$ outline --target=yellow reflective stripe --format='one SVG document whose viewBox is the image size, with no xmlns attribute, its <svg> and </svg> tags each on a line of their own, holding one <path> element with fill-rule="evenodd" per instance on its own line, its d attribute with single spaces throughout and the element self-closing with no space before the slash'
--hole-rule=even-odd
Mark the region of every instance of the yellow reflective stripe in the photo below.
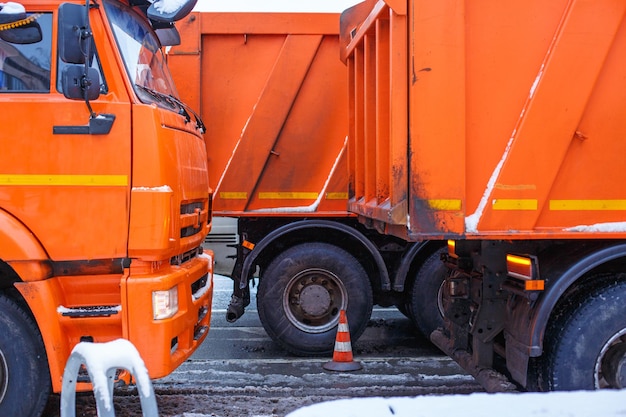
<svg viewBox="0 0 626 417">
<path fill-rule="evenodd" d="M 220 198 L 225 199 L 247 199 L 247 192 L 220 192 L 219 194 Z"/>
<path fill-rule="evenodd" d="M 537 210 L 538 204 L 536 199 L 497 199 L 493 201 L 492 208 L 495 210 Z"/>
<path fill-rule="evenodd" d="M 558 211 L 573 210 L 589 211 L 612 210 L 626 210 L 626 200 L 550 200 L 550 210 Z"/>
<path fill-rule="evenodd" d="M 258 196 L 259 199 L 317 199 L 319 194 L 315 192 L 260 192 Z"/>
<path fill-rule="evenodd" d="M 331 200 L 335 200 L 348 199 L 348 193 L 346 192 L 328 192 L 330 193 L 326 193 L 326 199 Z"/>
<path fill-rule="evenodd" d="M 21 185 L 32 186 L 128 186 L 128 176 L 124 175 L 36 175 L 14 174 L 0 174 L 0 185 L 9 186 Z"/>
<path fill-rule="evenodd" d="M 460 211 L 462 206 L 461 200 L 457 199 L 430 199 L 426 200 L 429 208 L 436 210 L 441 210 Z"/>
<path fill-rule="evenodd" d="M 261 192 L 257 195 L 259 199 L 317 199 L 320 193 L 312 192 Z M 247 199 L 248 196 L 247 192 L 220 192 L 219 195 L 221 199 Z M 334 199 L 336 200 L 349 198 L 347 192 L 333 192 L 326 194 L 326 199 Z"/>
</svg>

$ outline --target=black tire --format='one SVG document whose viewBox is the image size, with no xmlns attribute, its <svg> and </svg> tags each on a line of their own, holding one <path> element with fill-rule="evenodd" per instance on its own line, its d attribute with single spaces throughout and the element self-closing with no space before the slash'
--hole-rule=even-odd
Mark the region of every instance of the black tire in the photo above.
<svg viewBox="0 0 626 417">
<path fill-rule="evenodd" d="M 626 282 L 613 280 L 610 284 L 587 292 L 583 297 L 578 297 L 569 309 L 563 309 L 551 323 L 546 331 L 544 346 L 545 351 L 536 369 L 540 370 L 531 377 L 538 377 L 540 381 L 531 381 L 533 388 L 536 382 L 539 389 L 555 391 L 588 390 L 606 388 L 626 388 L 626 302 Z"/>
<path fill-rule="evenodd" d="M 410 307 L 410 317 L 417 328 L 425 337 L 429 339 L 432 332 L 443 325 L 442 287 L 444 283 L 446 275 L 446 268 L 444 264 L 441 260 L 441 254 L 447 250 L 443 248 L 436 251 L 425 260 L 413 280 L 409 287 Z"/>
<path fill-rule="evenodd" d="M 315 242 L 297 245 L 288 249 L 273 260 L 262 275 L 257 292 L 257 307 L 261 323 L 270 337 L 291 353 L 302 356 L 328 354 L 333 352 L 337 331 L 340 310 L 345 308 L 350 332 L 351 341 L 356 341 L 366 328 L 372 312 L 373 298 L 371 286 L 368 277 L 360 263 L 346 251 L 331 244 Z"/>
<path fill-rule="evenodd" d="M 31 318 L 12 301 L 4 296 L 0 295 L 0 416 L 40 417 L 51 392 L 51 382 L 46 354 L 40 333 Z"/>
</svg>

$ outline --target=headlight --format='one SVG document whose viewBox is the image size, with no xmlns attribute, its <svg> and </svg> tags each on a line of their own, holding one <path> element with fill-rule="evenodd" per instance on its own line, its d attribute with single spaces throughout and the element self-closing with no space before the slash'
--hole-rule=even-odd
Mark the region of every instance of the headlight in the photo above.
<svg viewBox="0 0 626 417">
<path fill-rule="evenodd" d="M 178 311 L 178 292 L 177 285 L 168 290 L 164 291 L 153 291 L 152 295 L 153 311 L 153 319 L 158 320 L 169 318 L 175 315 Z"/>
</svg>

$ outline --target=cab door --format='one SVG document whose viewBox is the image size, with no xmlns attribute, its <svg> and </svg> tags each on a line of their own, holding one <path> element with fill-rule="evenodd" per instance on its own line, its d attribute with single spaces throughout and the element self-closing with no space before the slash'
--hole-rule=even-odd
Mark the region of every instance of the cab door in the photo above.
<svg viewBox="0 0 626 417">
<path fill-rule="evenodd" d="M 63 14 L 55 10 L 42 8 L 37 10 L 27 10 L 26 20 L 16 27 L 38 27 L 42 38 L 33 43 L 33 38 L 22 39 L 17 35 L 6 37 L 0 32 L 0 154 L 0 207 L 31 231 L 53 260 L 93 260 L 125 257 L 127 250 L 131 161 L 130 102 L 114 52 L 107 40 L 99 10 L 92 8 L 90 20 L 93 37 L 93 52 L 87 66 L 64 61 L 58 54 L 62 50 L 57 41 L 63 26 Z M 97 73 L 97 95 L 88 103 L 83 99 L 68 99 L 63 90 L 73 86 L 63 80 L 64 72 L 88 66 L 90 74 Z M 89 130 L 89 118 L 101 118 L 103 114 L 114 119 L 108 132 Z M 69 5 L 83 10 L 85 6 Z"/>
</svg>

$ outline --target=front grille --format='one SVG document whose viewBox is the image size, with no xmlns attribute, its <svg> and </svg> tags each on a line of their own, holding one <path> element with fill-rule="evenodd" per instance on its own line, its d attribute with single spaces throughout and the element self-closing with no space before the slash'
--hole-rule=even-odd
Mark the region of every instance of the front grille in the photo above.
<svg viewBox="0 0 626 417">
<path fill-rule="evenodd" d="M 205 207 L 203 202 L 191 202 L 193 203 L 182 204 L 180 210 L 180 214 L 190 214 L 194 213 L 197 209 L 201 210 Z"/>
<path fill-rule="evenodd" d="M 180 265 L 194 258 L 199 255 L 202 251 L 202 247 L 198 247 L 179 255 L 173 256 L 170 260 L 170 264 L 173 265 Z"/>
<path fill-rule="evenodd" d="M 181 222 L 180 237 L 182 238 L 189 237 L 201 232 L 203 230 L 203 226 L 208 223 L 208 210 L 205 206 L 205 202 L 192 202 L 190 203 L 182 204 L 180 208 Z"/>
<path fill-rule="evenodd" d="M 183 238 L 192 236 L 197 233 L 201 231 L 201 228 L 195 228 L 190 226 L 181 229 L 181 233 L 180 237 Z"/>
</svg>

